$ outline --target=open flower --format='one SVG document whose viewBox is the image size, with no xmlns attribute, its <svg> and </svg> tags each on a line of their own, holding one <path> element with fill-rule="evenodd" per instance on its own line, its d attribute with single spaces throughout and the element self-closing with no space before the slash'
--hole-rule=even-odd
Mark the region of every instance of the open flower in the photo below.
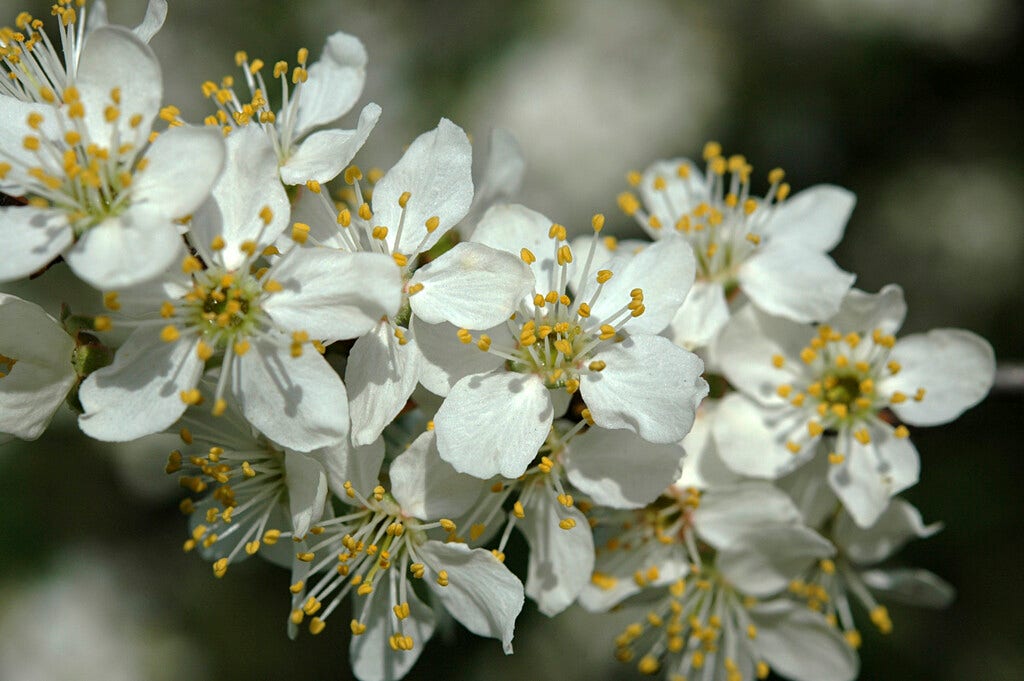
<svg viewBox="0 0 1024 681">
<path fill-rule="evenodd" d="M 206 199 L 224 164 L 224 143 L 216 131 L 177 126 L 152 140 L 150 130 L 160 106 L 163 79 L 153 51 L 126 27 L 104 26 L 90 32 L 83 42 L 75 76 L 60 92 L 45 84 L 37 84 L 41 104 L 30 104 L 8 97 L 0 97 L 0 190 L 28 198 L 28 205 L 0 208 L 0 238 L 7 248 L 0 264 L 0 282 L 26 277 L 62 255 L 78 276 L 96 288 L 129 286 L 153 279 L 177 258 L 181 229 L 177 221 L 191 214 Z"/>
<path fill-rule="evenodd" d="M 371 329 L 382 315 L 393 314 L 398 304 L 396 268 L 388 258 L 372 254 L 351 254 L 323 248 L 295 248 L 265 268 L 256 263 L 287 223 L 287 202 L 269 141 L 260 131 L 245 129 L 229 135 L 229 164 L 211 199 L 195 215 L 190 236 L 200 257 L 185 255 L 180 269 L 168 271 L 163 279 L 139 291 L 109 292 L 104 298 L 110 308 L 149 306 L 150 318 L 126 323 L 138 326 L 118 352 L 114 364 L 91 375 L 79 394 L 86 412 L 79 421 L 83 431 L 96 438 L 119 442 L 168 428 L 188 407 L 202 401 L 196 385 L 206 368 L 220 367 L 213 407 L 214 413 L 224 411 L 229 390 L 249 421 L 274 442 L 303 452 L 337 443 L 348 436 L 347 394 L 341 380 L 321 355 L 323 343 L 356 337 Z"/>
<path fill-rule="evenodd" d="M 249 98 L 240 99 L 234 87 L 234 78 L 226 77 L 218 84 L 208 80 L 202 85 L 203 94 L 217 105 L 217 112 L 206 119 L 207 125 L 218 126 L 227 131 L 250 125 L 262 129 L 271 141 L 278 157 L 281 181 L 288 185 L 300 185 L 309 181 L 324 183 L 335 178 L 349 163 L 365 142 L 380 116 L 380 107 L 371 103 L 362 109 L 356 130 L 344 130 L 331 126 L 349 111 L 361 95 L 365 81 L 366 51 L 359 38 L 338 31 L 327 38 L 320 60 L 307 67 L 308 49 L 298 50 L 295 66 L 290 70 L 287 62 L 279 61 L 273 67 L 273 77 L 280 81 L 282 95 L 280 111 L 270 109 L 267 85 L 263 77 L 264 63 L 261 59 L 250 60 L 245 52 L 236 53 L 236 64 L 241 67 Z"/>
<path fill-rule="evenodd" d="M 826 253 L 838 244 L 854 204 L 853 194 L 839 187 L 824 185 L 809 188 L 787 200 L 790 191 L 781 168 L 769 172 L 770 187 L 764 198 L 750 196 L 751 167 L 743 156 L 723 157 L 720 144 L 709 142 L 703 150 L 708 169 L 703 173 L 688 159 L 658 161 L 641 174 L 630 174 L 641 195 L 644 205 L 631 193 L 620 194 L 619 205 L 655 240 L 674 234 L 683 236 L 692 245 L 697 257 L 696 282 L 671 326 L 674 341 L 689 348 L 707 345 L 730 317 L 729 302 L 738 291 L 765 312 L 803 322 L 817 321 L 834 314 L 855 277 L 838 269 Z"/>
<path fill-rule="evenodd" d="M 436 527 L 451 532 L 456 526 L 447 517 L 463 513 L 483 491 L 484 483 L 469 476 L 459 475 L 436 456 L 430 432 L 422 434 L 391 466 L 392 492 L 379 485 L 364 497 L 351 482 L 344 483 L 344 498 L 352 507 L 342 515 L 320 523 L 317 538 L 309 542 L 309 577 L 292 585 L 292 594 L 301 594 L 300 606 L 291 613 L 292 623 L 300 623 L 308 617 L 310 633 L 320 634 L 333 611 L 351 594 L 353 599 L 350 654 L 355 675 L 362 681 L 398 680 L 410 670 L 437 626 L 432 608 L 421 601 L 413 587 L 412 580 L 421 581 L 432 594 L 432 600 L 475 634 L 501 639 L 505 652 L 510 654 L 515 621 L 524 603 L 523 585 L 490 550 L 470 548 L 463 543 L 438 541 L 429 535 Z"/>
<path fill-rule="evenodd" d="M 917 481 L 920 462 L 905 425 L 893 427 L 885 417 L 890 412 L 908 425 L 933 425 L 948 422 L 984 398 L 992 384 L 995 371 L 993 350 L 985 340 L 964 330 L 941 329 L 896 340 L 894 336 L 906 313 L 901 289 L 890 285 L 875 295 L 851 290 L 837 314 L 815 327 L 769 316 L 750 306 L 738 313 L 724 329 L 716 346 L 716 355 L 729 382 L 739 391 L 721 401 L 712 429 L 723 461 L 738 473 L 775 479 L 809 460 L 824 437 L 830 444 L 828 482 L 858 525 L 870 527 L 887 507 L 889 498 Z"/>
<path fill-rule="evenodd" d="M 75 343 L 61 325 L 36 305 L 11 295 L 0 293 L 0 438 L 7 433 L 22 439 L 32 440 L 40 436 L 78 379 L 72 362 Z"/>
<path fill-rule="evenodd" d="M 635 662 L 640 672 L 651 675 L 663 669 L 671 677 L 698 674 L 703 678 L 731 681 L 766 677 L 771 669 L 796 680 L 851 679 L 856 675 L 856 656 L 822 615 L 778 595 L 814 561 L 833 554 L 832 545 L 800 523 L 799 512 L 785 494 L 766 483 L 753 482 L 714 490 L 701 497 L 694 491 L 679 490 L 679 497 L 667 497 L 644 510 L 627 515 L 617 514 L 599 520 L 597 531 L 604 538 L 591 585 L 582 593 L 581 602 L 588 609 L 601 611 L 621 603 L 623 608 L 642 607 L 642 614 L 616 638 L 616 656 L 623 662 Z"/>
<path fill-rule="evenodd" d="M 475 338 L 464 328 L 451 336 L 490 354 L 489 366 L 455 380 L 435 418 L 439 452 L 458 470 L 485 478 L 498 474 L 512 479 L 523 473 L 547 437 L 554 419 L 563 413 L 569 397 L 579 392 L 586 405 L 585 418 L 605 428 L 630 430 L 651 443 L 677 443 L 690 429 L 697 403 L 708 393 L 701 360 L 656 334 L 665 327 L 686 294 L 686 275 L 670 271 L 668 264 L 692 262 L 691 248 L 679 238 L 659 242 L 634 257 L 627 254 L 607 262 L 602 270 L 594 267 L 597 238 L 592 241 L 582 266 L 570 268 L 576 257 L 567 242 L 565 228 L 522 206 L 497 205 L 488 212 L 475 231 L 473 240 L 520 256 L 534 273 L 533 295 L 520 299 L 516 313 L 500 326 Z M 466 370 L 458 353 L 438 353 L 433 361 L 452 377 Z M 595 233 L 603 227 L 603 216 L 594 216 Z"/>
</svg>

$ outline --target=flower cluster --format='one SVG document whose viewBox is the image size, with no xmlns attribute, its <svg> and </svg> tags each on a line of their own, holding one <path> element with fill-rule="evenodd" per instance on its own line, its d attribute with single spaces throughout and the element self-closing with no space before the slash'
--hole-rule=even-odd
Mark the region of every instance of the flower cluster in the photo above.
<svg viewBox="0 0 1024 681">
<path fill-rule="evenodd" d="M 354 673 L 364 681 L 401 678 L 414 664 L 444 613 L 511 652 L 515 622 L 528 596 L 549 617 L 577 602 L 590 611 L 629 608 L 638 614 L 612 645 L 618 659 L 669 678 L 754 679 L 774 671 L 798 681 L 847 680 L 857 676 L 860 613 L 886 634 L 892 627 L 885 599 L 942 606 L 953 590 L 931 572 L 881 566 L 905 541 L 937 532 L 899 494 L 918 480 L 919 459 L 908 428 L 946 423 L 983 399 L 994 381 L 994 357 L 988 342 L 964 330 L 946 329 L 896 338 L 906 310 L 899 287 L 861 292 L 827 254 L 842 237 L 855 197 L 837 186 L 816 186 L 791 196 L 782 169 L 771 170 L 763 197 L 747 160 L 708 143 L 703 168 L 688 159 L 661 160 L 629 177 L 618 204 L 652 240 L 620 242 L 605 233 L 606 216 L 595 214 L 585 237 L 512 199 L 525 165 L 507 132 L 492 135 L 489 157 L 475 160 L 468 134 L 446 118 L 414 140 L 391 169 L 364 171 L 351 163 L 375 127 L 382 108 L 368 102 L 351 130 L 339 123 L 362 97 L 368 55 L 356 36 L 334 33 L 315 59 L 302 47 L 291 64 L 236 54 L 235 74 L 199 85 L 211 109 L 202 125 L 191 125 L 162 100 L 161 69 L 148 43 L 164 22 L 166 1 L 152 0 L 138 28 L 110 25 L 102 1 L 58 0 L 53 9 L 59 41 L 47 37 L 45 22 L 22 12 L 0 35 L 0 189 L 8 199 L 0 210 L 0 282 L 24 279 L 62 261 L 103 300 L 104 315 L 52 317 L 34 303 L 0 293 L 0 438 L 36 439 L 65 401 L 88 436 L 113 443 L 169 431 L 181 436 L 165 467 L 191 495 L 180 504 L 190 523 L 184 548 L 208 559 L 217 578 L 257 554 L 290 570 L 291 609 L 280 614 L 290 636 L 347 628 Z M 515 529 L 527 540 L 526 574 L 518 576 L 504 564 Z"/>
</svg>

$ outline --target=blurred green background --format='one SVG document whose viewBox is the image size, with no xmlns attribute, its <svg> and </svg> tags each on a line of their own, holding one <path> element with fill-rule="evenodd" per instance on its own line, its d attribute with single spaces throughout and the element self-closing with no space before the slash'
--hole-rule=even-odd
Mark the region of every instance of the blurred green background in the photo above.
<svg viewBox="0 0 1024 681">
<path fill-rule="evenodd" d="M 905 288 L 910 309 L 905 333 L 943 325 L 969 328 L 990 338 L 1002 362 L 1024 360 L 1024 227 L 1024 117 L 1018 77 L 1024 71 L 1021 6 L 1012 0 L 798 0 L 693 2 L 593 0 L 383 1 L 171 0 L 168 22 L 152 43 L 164 67 L 166 98 L 196 122 L 207 113 L 198 84 L 234 72 L 233 53 L 241 48 L 272 63 L 307 45 L 314 59 L 329 32 L 347 30 L 364 40 L 371 58 L 365 101 L 381 103 L 384 117 L 357 162 L 387 168 L 416 135 L 447 115 L 481 140 L 494 125 L 514 131 L 529 163 L 521 200 L 565 224 L 584 228 L 593 212 L 603 211 L 621 235 L 634 229 L 614 206 L 626 172 L 660 158 L 697 155 L 707 138 L 748 157 L 761 181 L 769 168 L 783 166 L 795 191 L 820 181 L 841 184 L 858 194 L 858 206 L 834 258 L 869 292 L 895 281 Z M 178 549 L 186 534 L 175 484 L 161 473 L 168 443 L 156 440 L 113 449 L 83 440 L 66 414 L 38 442 L 0 448 L 0 680 L 106 680 L 348 678 L 347 640 L 341 616 L 318 638 L 286 639 L 287 575 L 257 559 L 233 568 L 225 580 L 214 580 L 209 565 Z M 914 431 L 923 464 L 921 483 L 907 494 L 928 521 L 945 521 L 942 534 L 906 548 L 899 560 L 935 571 L 958 587 L 957 602 L 943 613 L 891 607 L 895 630 L 888 638 L 866 632 L 861 679 L 1020 679 L 1024 674 L 1021 526 L 1021 385 L 994 395 L 951 426 Z M 474 639 L 458 629 L 435 638 L 409 679 L 613 679 L 634 674 L 613 660 L 610 640 L 618 626 L 574 611 L 549 621 L 529 606 L 517 627 L 516 655 L 506 659 L 495 642 Z M 73 288 L 67 273 L 56 268 L 34 282 L 4 287 L 57 312 L 62 299 L 86 312 L 99 301 Z M 143 16 L 145 0 L 110 0 L 112 20 L 133 25 Z M 48 17 L 48 3 L 0 1 L 0 21 L 10 23 L 21 8 Z"/>
</svg>

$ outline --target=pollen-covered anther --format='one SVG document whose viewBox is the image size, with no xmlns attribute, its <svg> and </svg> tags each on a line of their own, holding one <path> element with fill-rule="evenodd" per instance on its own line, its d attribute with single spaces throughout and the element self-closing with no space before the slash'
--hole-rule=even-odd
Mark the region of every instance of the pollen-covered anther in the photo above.
<svg viewBox="0 0 1024 681">
<path fill-rule="evenodd" d="M 449 576 L 447 570 L 441 570 L 438 574 L 436 580 L 437 584 L 443 587 L 447 587 L 449 584 Z"/>
</svg>

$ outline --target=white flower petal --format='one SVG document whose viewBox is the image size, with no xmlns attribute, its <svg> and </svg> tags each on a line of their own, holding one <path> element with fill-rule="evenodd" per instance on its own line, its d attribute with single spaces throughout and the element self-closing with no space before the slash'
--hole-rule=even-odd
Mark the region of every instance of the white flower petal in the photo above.
<svg viewBox="0 0 1024 681">
<path fill-rule="evenodd" d="M 707 398 L 699 406 L 692 430 L 681 443 L 686 452 L 679 477 L 673 486 L 682 489 L 692 487 L 702 490 L 714 487 L 728 486 L 736 483 L 743 477 L 731 469 L 722 461 L 712 436 L 711 427 L 719 400 Z"/>
<path fill-rule="evenodd" d="M 149 43 L 152 38 L 162 27 L 166 18 L 168 5 L 166 0 L 149 0 L 146 13 L 141 23 L 132 30 L 135 35 L 145 43 Z M 89 6 L 88 11 L 87 24 L 85 29 L 87 35 L 95 29 L 109 24 L 105 0 L 98 0 Z"/>
<path fill-rule="evenodd" d="M 676 443 L 654 444 L 644 441 L 628 430 L 611 430 L 595 427 L 571 440 L 568 456 L 564 460 L 565 471 L 570 482 L 600 505 L 615 508 L 640 508 L 651 502 L 679 477 L 681 459 L 685 453 L 682 447 Z"/>
<path fill-rule="evenodd" d="M 745 593 L 756 597 L 764 598 L 783 591 L 791 581 L 802 575 L 815 561 L 835 555 L 835 549 L 832 544 L 815 532 L 801 525 L 767 525 L 738 536 L 734 541 L 719 548 L 714 562 L 726 580 Z"/>
<path fill-rule="evenodd" d="M 318 522 L 323 514 L 328 492 L 327 477 L 323 466 L 316 458 L 297 452 L 287 452 L 284 458 L 284 463 L 292 530 L 297 537 L 302 537 L 309 531 L 310 527 Z"/>
<path fill-rule="evenodd" d="M 738 542 L 740 537 L 765 527 L 798 524 L 801 519 L 799 510 L 785 493 L 767 482 L 746 480 L 727 487 L 713 488 L 705 492 L 698 507 L 694 512 L 693 524 L 701 539 L 717 548 Z"/>
<path fill-rule="evenodd" d="M 37 153 L 24 148 L 23 142 L 26 136 L 30 134 L 45 139 L 52 139 L 60 136 L 58 117 L 49 105 L 23 101 L 10 96 L 0 96 L 0 147 L 3 151 L 4 159 L 11 167 L 0 181 L 0 190 L 12 196 L 20 196 L 26 193 L 25 187 L 30 184 L 36 184 L 38 180 L 32 180 L 28 174 L 30 168 L 38 165 Z M 27 124 L 28 118 L 33 113 L 43 117 L 37 132 L 32 131 Z"/>
<path fill-rule="evenodd" d="M 479 243 L 464 242 L 458 244 L 440 257 L 417 270 L 410 281 L 410 285 L 423 285 L 422 289 L 409 298 L 413 314 L 431 324 L 449 323 L 459 327 L 476 330 L 488 329 L 506 321 L 524 297 L 533 292 L 534 280 L 530 267 L 518 257 Z"/>
<path fill-rule="evenodd" d="M 313 454 L 322 461 L 327 473 L 329 487 L 339 498 L 343 498 L 345 482 L 351 482 L 355 490 L 365 495 L 379 484 L 379 475 L 385 454 L 385 446 L 382 438 L 378 438 L 369 444 L 361 446 L 352 446 L 347 437 L 339 444 L 313 451 Z"/>
<path fill-rule="evenodd" d="M 441 459 L 437 451 L 434 432 L 426 430 L 408 448 L 394 460 L 389 471 L 393 495 L 405 514 L 425 520 L 456 517 L 465 514 L 487 488 L 479 478 L 459 473 Z"/>
<path fill-rule="evenodd" d="M 844 298 L 839 310 L 827 323 L 835 329 L 869 334 L 877 328 L 888 334 L 895 334 L 903 324 L 907 309 L 902 289 L 897 285 L 891 284 L 884 287 L 875 295 L 856 289 L 851 289 Z"/>
<path fill-rule="evenodd" d="M 659 160 L 645 170 L 638 188 L 640 196 L 649 214 L 658 218 L 662 225 L 671 228 L 681 215 L 689 213 L 701 202 L 706 201 L 708 197 L 703 172 L 691 161 L 685 157 L 668 160 Z M 653 238 L 659 238 L 667 230 L 651 228 L 648 224 L 643 227 Z M 664 181 L 664 189 L 654 189 L 657 177 Z M 685 178 L 680 175 L 680 167 L 686 167 Z"/>
<path fill-rule="evenodd" d="M 840 451 L 844 456 L 843 462 L 830 468 L 828 477 L 830 485 L 855 523 L 862 527 L 870 527 L 877 521 L 889 504 L 890 498 L 917 482 L 920 466 L 918 453 L 909 439 L 895 437 L 892 426 L 879 422 L 869 428 L 870 442 L 866 446 L 851 438 L 845 438 L 848 451 Z"/>
<path fill-rule="evenodd" d="M 548 489 L 537 489 L 525 505 L 525 516 L 516 523 L 529 544 L 529 560 L 525 594 L 537 603 L 540 612 L 549 617 L 557 615 L 574 602 L 582 589 L 590 580 L 595 560 L 593 535 L 587 519 L 576 507 L 564 508 Z M 576 522 L 570 529 L 563 529 L 559 524 L 563 518 L 570 518 Z"/>
<path fill-rule="evenodd" d="M 277 155 L 267 134 L 257 125 L 234 130 L 226 139 L 227 155 L 225 167 L 210 196 L 195 213 L 191 225 L 190 240 L 208 262 L 218 262 L 230 270 L 238 268 L 247 256 L 239 247 L 246 241 L 255 241 L 260 248 L 272 243 L 288 224 L 290 208 L 287 196 L 279 178 Z M 226 243 L 225 248 L 215 254 L 210 249 L 211 240 L 220 235 Z M 273 214 L 269 225 L 264 223 L 259 213 L 266 206 Z"/>
<path fill-rule="evenodd" d="M 953 586 L 930 571 L 922 569 L 899 568 L 888 570 L 871 570 L 860 573 L 862 579 L 869 588 L 883 599 L 920 607 L 939 609 L 948 607 L 955 597 L 955 590 Z"/>
<path fill-rule="evenodd" d="M 547 437 L 553 420 L 553 409 L 549 392 L 542 381 L 534 375 L 514 373 L 499 369 L 489 373 L 470 376 L 459 381 L 451 390 L 434 419 L 437 444 L 441 457 L 459 471 L 481 478 L 489 478 L 498 474 L 508 478 L 516 478 L 524 472 Z"/>
<path fill-rule="evenodd" d="M 129 141 L 127 121 L 138 113 L 143 121 L 132 134 L 139 134 L 143 142 L 159 109 L 163 93 L 161 70 L 157 59 L 151 48 L 130 30 L 121 26 L 109 25 L 92 31 L 85 39 L 78 62 L 76 82 L 85 110 L 85 123 L 91 142 L 107 148 L 114 147 L 114 132 L 119 129 L 124 136 L 120 142 Z M 105 108 L 112 103 L 111 92 L 116 88 L 120 93 L 120 117 L 111 124 L 105 118 Z"/>
<path fill-rule="evenodd" d="M 392 649 L 388 638 L 397 631 L 397 623 L 391 606 L 400 602 L 398 581 L 405 577 L 390 571 L 372 593 L 355 601 L 356 612 L 361 612 L 364 602 L 362 598 L 372 599 L 363 624 L 368 628 L 361 635 L 350 637 L 349 655 L 353 672 L 360 681 L 396 681 L 404 677 L 416 662 L 433 634 L 437 622 L 433 611 L 418 598 L 411 586 L 405 589 L 405 598 L 409 605 L 409 615 L 402 623 L 402 632 L 413 639 L 413 649 L 406 651 Z"/>
<path fill-rule="evenodd" d="M 473 193 L 471 170 L 472 152 L 468 138 L 462 129 L 447 119 L 442 119 L 436 128 L 419 136 L 409 147 L 401 158 L 373 188 L 373 224 L 386 226 L 389 230 L 388 245 L 392 250 L 410 255 L 427 250 L 437 243 L 441 236 L 465 216 L 471 204 Z M 434 217 L 439 219 L 438 227 L 429 233 L 425 222 Z M 405 191 L 411 194 L 404 210 L 399 204 L 399 199 Z M 395 242 L 404 212 L 404 223 L 400 244 Z"/>
<path fill-rule="evenodd" d="M 130 210 L 116 217 L 109 218 L 87 230 L 82 236 L 65 254 L 65 260 L 76 275 L 95 288 L 105 290 L 128 287 L 154 279 L 183 257 L 184 247 L 176 225 L 168 219 L 158 219 L 142 211 Z"/>
<path fill-rule="evenodd" d="M 763 230 L 772 242 L 787 240 L 798 242 L 806 248 L 823 253 L 830 251 L 839 243 L 857 199 L 852 192 L 834 185 L 816 185 L 801 191 L 775 207 Z"/>
<path fill-rule="evenodd" d="M 723 288 L 719 283 L 697 281 L 690 290 L 684 302 L 669 325 L 667 335 L 676 344 L 688 349 L 692 349 L 708 345 L 729 319 L 729 310 Z"/>
<path fill-rule="evenodd" d="M 0 379 L 0 432 L 14 435 L 22 439 L 31 440 L 40 436 L 78 379 L 71 363 L 75 343 L 59 324 L 36 305 L 7 294 L 0 293 L 0 354 L 15 359 L 16 363 L 9 373 Z"/>
<path fill-rule="evenodd" d="M 522 608 L 525 599 L 522 582 L 486 549 L 470 549 L 464 544 L 429 541 L 416 548 L 417 552 L 435 576 L 440 569 L 448 572 L 448 586 L 441 587 L 433 578 L 425 580 L 434 594 L 450 613 L 472 633 L 501 640 L 506 654 L 511 654 L 515 621 Z"/>
<path fill-rule="evenodd" d="M 781 599 L 757 605 L 749 611 L 758 633 L 753 646 L 770 666 L 780 674 L 795 681 L 851 681 L 858 675 L 859 661 L 856 653 L 835 627 L 829 626 L 823 616 L 802 605 L 790 600 Z"/>
<path fill-rule="evenodd" d="M 147 165 L 144 171 L 135 173 L 132 188 L 133 206 L 167 219 L 183 218 L 194 212 L 209 195 L 224 166 L 226 151 L 222 133 L 218 128 L 184 126 L 171 128 L 160 135 L 147 151 L 145 158 Z"/>
<path fill-rule="evenodd" d="M 785 445 L 794 434 L 806 435 L 806 417 L 788 408 L 770 409 L 762 407 L 738 393 L 731 393 L 721 400 L 712 428 L 719 455 L 728 467 L 740 474 L 753 477 L 775 479 L 789 473 L 812 458 L 816 450 L 814 446 L 805 441 L 797 454 L 792 454 Z"/>
<path fill-rule="evenodd" d="M 460 225 L 459 231 L 462 238 L 469 239 L 472 235 L 476 225 L 488 208 L 500 202 L 507 202 L 519 193 L 525 171 L 525 159 L 521 149 L 513 134 L 506 129 L 496 128 L 491 131 L 488 141 L 488 145 L 482 156 L 478 153 L 474 178 L 475 194 L 469 212 Z"/>
<path fill-rule="evenodd" d="M 797 242 L 770 242 L 755 252 L 739 269 L 738 277 L 741 288 L 753 303 L 768 313 L 803 322 L 821 321 L 836 313 L 844 296 L 853 284 L 855 276 L 838 268 L 831 258 Z"/>
<path fill-rule="evenodd" d="M 847 513 L 840 513 L 836 519 L 832 533 L 834 541 L 850 559 L 861 565 L 872 565 L 888 558 L 904 546 L 906 542 L 913 538 L 925 538 L 931 536 L 942 529 L 940 522 L 925 527 L 920 512 L 914 506 L 902 499 L 897 498 L 892 500 L 885 511 L 870 528 L 860 528 Z"/>
<path fill-rule="evenodd" d="M 608 319 L 630 301 L 630 292 L 638 288 L 643 290 L 645 313 L 626 322 L 625 329 L 632 334 L 658 334 L 676 317 L 693 283 L 696 270 L 696 263 L 692 248 L 687 240 L 677 235 L 670 235 L 635 253 L 617 251 L 615 256 L 600 267 L 614 272 L 612 278 L 603 285 L 599 298 L 592 306 L 591 315 L 596 319 Z M 596 269 L 592 268 L 582 288 L 581 299 L 589 302 L 598 286 L 595 278 Z M 586 258 L 586 252 L 580 251 L 573 255 L 581 261 Z"/>
<path fill-rule="evenodd" d="M 924 334 L 914 334 L 898 340 L 889 357 L 899 363 L 902 369 L 896 375 L 879 382 L 878 389 L 884 394 L 899 391 L 913 397 L 918 389 L 925 388 L 925 394 L 921 401 L 911 398 L 892 407 L 900 419 L 912 425 L 929 426 L 949 422 L 982 400 L 990 391 L 995 375 L 995 357 L 991 345 L 978 335 L 959 329 L 937 329 Z"/>
<path fill-rule="evenodd" d="M 483 352 L 474 344 L 463 344 L 457 337 L 458 328 L 448 323 L 428 324 L 413 316 L 410 326 L 421 356 L 420 383 L 428 390 L 439 396 L 446 396 L 454 385 L 467 376 L 489 372 L 499 368 L 506 362 L 503 357 L 487 352 Z M 514 340 L 505 323 L 486 331 L 496 345 L 510 346 Z"/>
<path fill-rule="evenodd" d="M 392 259 L 379 253 L 350 253 L 323 248 L 298 248 L 292 250 L 273 266 L 268 276 L 282 285 L 283 290 L 265 296 L 262 307 L 282 329 L 307 331 L 312 338 L 331 341 L 358 337 L 371 331 L 382 318 L 397 313 L 401 300 L 402 282 L 400 272 Z"/>
<path fill-rule="evenodd" d="M 101 440 L 118 442 L 131 440 L 167 429 L 179 418 L 186 408 L 180 397 L 180 391 L 194 389 L 203 371 L 203 363 L 196 354 L 198 339 L 186 338 L 170 343 L 162 342 L 158 329 L 143 328 L 134 332 L 118 350 L 113 364 L 91 374 L 81 385 L 79 396 L 85 412 L 79 419 L 80 428 L 89 436 Z"/>
<path fill-rule="evenodd" d="M 546 292 L 558 289 L 560 269 L 556 265 L 554 258 L 554 243 L 548 236 L 548 232 L 553 222 L 544 215 L 519 204 L 497 204 L 488 209 L 479 223 L 473 233 L 473 241 L 519 256 L 523 248 L 530 250 L 537 259 L 531 266 L 536 282 L 535 290 Z"/>
<path fill-rule="evenodd" d="M 4 254 L 0 261 L 0 282 L 11 281 L 25 277 L 41 269 L 60 255 L 73 241 L 73 233 L 63 212 L 50 209 L 39 209 L 29 206 L 0 208 L 0 243 L 4 243 Z"/>
<path fill-rule="evenodd" d="M 300 137 L 313 128 L 333 122 L 349 111 L 361 95 L 365 83 L 367 56 L 365 48 L 360 40 L 354 36 L 339 31 L 328 37 L 319 60 L 308 67 L 308 80 L 303 84 L 297 117 L 295 136 Z"/>
<path fill-rule="evenodd" d="M 378 438 L 383 430 L 405 406 L 417 382 L 420 355 L 413 340 L 402 346 L 393 335 L 394 330 L 390 323 L 382 321 L 369 333 L 357 340 L 350 353 L 345 375 L 345 380 L 350 396 L 349 409 L 352 422 L 352 442 L 357 445 L 369 444 Z"/>
<path fill-rule="evenodd" d="M 287 448 L 305 452 L 338 443 L 349 435 L 349 422 L 345 386 L 324 358 L 314 350 L 308 349 L 298 357 L 291 356 L 287 349 L 270 338 L 250 338 L 250 350 L 241 356 L 235 355 L 230 370 L 231 389 L 247 420 L 272 440 Z"/>
<path fill-rule="evenodd" d="M 778 486 L 789 494 L 801 511 L 805 525 L 809 527 L 822 527 L 834 514 L 839 501 L 832 489 L 822 481 L 827 478 L 830 465 L 828 455 L 832 452 L 834 445 L 829 438 L 819 441 L 815 454 L 811 461 L 777 481 Z"/>
<path fill-rule="evenodd" d="M 593 359 L 605 362 L 606 368 L 601 372 L 589 371 L 581 374 L 581 393 L 596 423 L 605 428 L 629 429 L 650 442 L 661 443 L 678 442 L 690 431 L 699 402 L 709 393 L 708 385 L 702 377 L 703 363 L 696 355 L 674 345 L 668 339 L 658 336 L 634 336 L 606 347 L 594 354 Z"/>
<path fill-rule="evenodd" d="M 371 103 L 363 108 L 356 128 L 352 130 L 329 129 L 313 133 L 301 143 L 280 168 L 281 181 L 289 185 L 300 185 L 312 180 L 322 183 L 326 183 L 334 179 L 350 162 L 361 148 L 378 121 L 381 111 L 378 105 Z"/>
<path fill-rule="evenodd" d="M 787 404 L 776 392 L 779 385 L 790 382 L 794 376 L 802 376 L 803 368 L 799 355 L 814 333 L 814 329 L 806 325 L 762 313 L 752 305 L 746 305 L 729 320 L 717 338 L 714 347 L 715 357 L 730 384 L 762 405 L 771 406 Z M 783 357 L 784 364 L 781 370 L 772 363 L 775 355 Z"/>
</svg>

